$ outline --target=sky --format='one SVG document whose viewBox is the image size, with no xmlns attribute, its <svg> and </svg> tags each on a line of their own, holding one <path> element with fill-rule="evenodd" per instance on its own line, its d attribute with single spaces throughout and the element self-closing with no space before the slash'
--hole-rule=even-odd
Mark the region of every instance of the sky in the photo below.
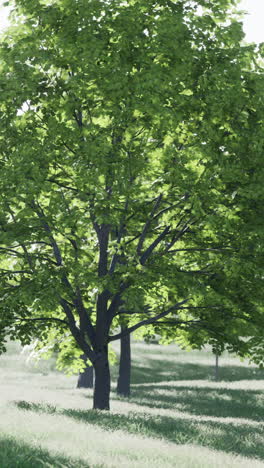
<svg viewBox="0 0 264 468">
<path fill-rule="evenodd" d="M 247 10 L 247 15 L 245 15 L 244 24 L 244 31 L 246 35 L 246 42 L 255 42 L 257 43 L 264 42 L 264 0 L 241 0 L 240 5 L 240 9 Z M 5 0 L 0 0 L 0 32 L 8 25 L 8 21 L 7 17 L 8 13 L 8 9 L 2 6 Z"/>
</svg>

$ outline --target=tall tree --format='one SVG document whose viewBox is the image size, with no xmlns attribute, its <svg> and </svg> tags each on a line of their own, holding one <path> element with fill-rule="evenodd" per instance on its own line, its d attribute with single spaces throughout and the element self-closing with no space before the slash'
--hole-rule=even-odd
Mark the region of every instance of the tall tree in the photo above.
<svg viewBox="0 0 264 468">
<path fill-rule="evenodd" d="M 225 155 L 225 142 L 236 139 L 235 158 L 240 161 L 243 126 L 248 120 L 251 96 L 243 70 L 249 67 L 254 47 L 241 47 L 241 27 L 230 14 L 231 23 L 225 26 L 231 1 L 219 0 L 209 5 L 202 0 L 191 2 L 156 1 L 56 0 L 51 2 L 15 0 L 15 23 L 6 34 L 1 43 L 1 175 L 0 179 L 1 231 L 1 337 L 8 333 L 26 343 L 38 334 L 43 343 L 56 331 L 68 330 L 80 350 L 93 363 L 95 374 L 94 409 L 109 409 L 110 377 L 107 344 L 142 327 L 167 319 L 180 327 L 205 326 L 208 331 L 217 321 L 217 334 L 220 329 L 221 310 L 212 283 L 214 276 L 221 269 L 216 254 L 229 256 L 238 212 L 223 189 L 221 174 L 233 181 L 233 158 Z M 118 333 L 119 318 L 126 314 L 130 325 Z M 224 298 L 230 311 L 237 311 L 231 298 Z M 209 310 L 206 321 L 199 311 Z"/>
</svg>

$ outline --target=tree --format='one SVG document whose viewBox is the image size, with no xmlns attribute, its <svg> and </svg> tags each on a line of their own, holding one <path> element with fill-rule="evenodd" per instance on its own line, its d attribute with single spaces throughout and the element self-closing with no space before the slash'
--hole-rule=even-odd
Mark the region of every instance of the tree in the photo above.
<svg viewBox="0 0 264 468">
<path fill-rule="evenodd" d="M 84 361 L 85 365 L 85 369 L 79 373 L 79 375 L 77 383 L 77 388 L 93 388 L 93 382 L 94 378 L 93 371 L 93 366 L 88 364 L 87 363 L 87 359 L 85 355 L 83 355 L 81 356 Z"/>
<path fill-rule="evenodd" d="M 119 367 L 119 371 L 117 385 L 117 393 L 122 396 L 126 397 L 130 397 L 130 389 L 131 367 L 131 353 L 130 334 L 128 334 L 120 337 L 120 350 Z M 121 325 L 121 333 L 127 328 L 123 325 Z"/>
<path fill-rule="evenodd" d="M 216 255 L 229 255 L 237 211 L 217 177 L 229 175 L 233 161 L 225 156 L 223 145 L 233 139 L 241 142 L 241 125 L 247 121 L 251 95 L 246 88 L 243 70 L 249 67 L 254 47 L 241 47 L 242 29 L 230 13 L 231 25 L 223 26 L 231 1 L 219 0 L 208 6 L 203 0 L 193 2 L 153 1 L 112 1 L 55 0 L 51 2 L 16 0 L 16 24 L 6 34 L 1 43 L 1 160 L 0 197 L 1 213 L 1 338 L 8 334 L 26 344 L 37 335 L 42 343 L 48 342 L 51 335 L 67 331 L 81 353 L 85 354 L 93 365 L 95 373 L 94 409 L 109 409 L 110 378 L 108 356 L 108 343 L 121 338 L 142 327 L 160 323 L 166 317 L 173 326 L 195 329 L 203 327 L 218 335 L 224 321 L 212 282 L 221 269 Z M 116 331 L 124 314 L 130 319 L 126 330 Z M 225 298 L 229 310 L 235 310 L 232 298 Z M 204 15 L 197 14 L 198 6 L 204 8 Z M 202 312 L 209 310 L 205 320 Z M 236 158 L 241 158 L 237 147 Z"/>
</svg>

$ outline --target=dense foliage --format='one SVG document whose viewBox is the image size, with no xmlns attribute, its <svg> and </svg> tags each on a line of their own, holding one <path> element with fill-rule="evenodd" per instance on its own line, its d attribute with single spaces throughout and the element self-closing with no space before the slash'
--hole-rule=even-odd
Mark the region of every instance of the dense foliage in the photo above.
<svg viewBox="0 0 264 468">
<path fill-rule="evenodd" d="M 241 26 L 228 10 L 232 2 L 220 0 L 210 4 L 206 1 L 108 1 L 55 0 L 51 2 L 16 0 L 13 25 L 1 41 L 1 109 L 2 121 L 0 130 L 1 172 L 0 182 L 1 228 L 1 336 L 8 334 L 27 343 L 38 337 L 43 345 L 56 341 L 62 352 L 67 343 L 59 338 L 66 333 L 75 348 L 86 354 L 95 367 L 95 408 L 109 408 L 108 343 L 121 337 L 118 328 L 121 321 L 127 325 L 126 334 L 146 325 L 173 340 L 180 329 L 182 338 L 199 345 L 210 341 L 221 347 L 226 343 L 242 354 L 248 352 L 248 343 L 239 337 L 247 335 L 257 337 L 263 318 L 259 307 L 261 295 L 259 285 L 262 279 L 260 255 L 263 244 L 259 229 L 261 222 L 259 215 L 263 198 L 261 182 L 263 138 L 262 125 L 262 76 L 253 63 L 254 46 L 240 46 L 243 35 Z"/>
</svg>

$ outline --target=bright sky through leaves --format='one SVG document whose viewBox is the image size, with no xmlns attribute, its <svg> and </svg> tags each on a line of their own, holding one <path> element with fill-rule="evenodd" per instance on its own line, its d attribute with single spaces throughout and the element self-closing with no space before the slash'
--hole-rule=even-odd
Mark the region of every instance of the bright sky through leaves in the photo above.
<svg viewBox="0 0 264 468">
<path fill-rule="evenodd" d="M 240 9 L 248 11 L 248 14 L 245 15 L 244 24 L 244 30 L 246 34 L 246 40 L 249 42 L 264 42 L 264 30 L 263 26 L 264 16 L 264 0 L 241 0 Z M 1 4 L 0 13 L 0 31 L 5 28 L 8 24 L 8 18 L 7 20 L 8 12 L 8 8 L 2 6 L 4 1 L 0 0 L 0 6 Z"/>
<path fill-rule="evenodd" d="M 263 26 L 264 14 L 264 0 L 241 0 L 241 9 L 248 11 L 248 13 L 245 17 L 244 22 L 244 30 L 246 34 L 246 40 L 249 42 L 255 42 L 257 43 L 264 42 L 264 30 Z"/>
</svg>

